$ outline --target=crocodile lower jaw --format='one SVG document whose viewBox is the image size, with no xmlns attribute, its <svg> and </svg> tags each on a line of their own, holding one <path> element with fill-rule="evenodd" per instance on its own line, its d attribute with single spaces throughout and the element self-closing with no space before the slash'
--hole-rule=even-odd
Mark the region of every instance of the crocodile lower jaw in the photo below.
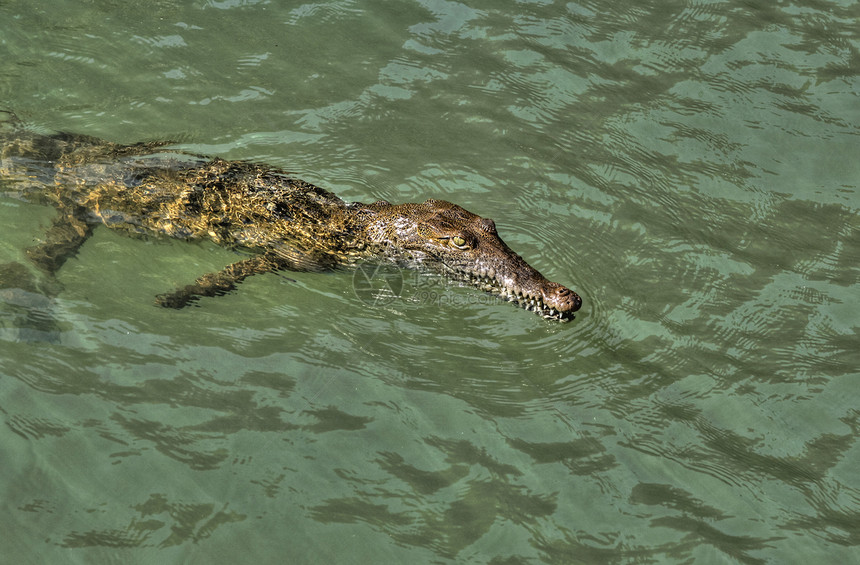
<svg viewBox="0 0 860 565">
<path fill-rule="evenodd" d="M 482 274 L 465 273 L 465 282 L 472 286 L 512 303 L 528 311 L 532 311 L 546 319 L 563 322 L 567 322 L 575 318 L 574 311 L 560 311 L 545 303 L 540 293 L 531 293 L 519 288 L 506 286 L 495 277 L 495 273 Z"/>
</svg>

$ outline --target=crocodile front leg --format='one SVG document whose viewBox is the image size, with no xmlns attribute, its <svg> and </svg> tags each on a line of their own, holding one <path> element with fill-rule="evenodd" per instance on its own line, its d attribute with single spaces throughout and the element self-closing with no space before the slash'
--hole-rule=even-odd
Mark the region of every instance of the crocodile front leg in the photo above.
<svg viewBox="0 0 860 565">
<path fill-rule="evenodd" d="M 192 284 L 168 293 L 161 294 L 156 297 L 156 304 L 168 308 L 182 308 L 202 297 L 211 297 L 225 294 L 235 289 L 236 285 L 252 275 L 276 271 L 284 268 L 284 264 L 276 258 L 263 253 L 229 265 L 220 271 L 206 274 L 199 278 Z"/>
<path fill-rule="evenodd" d="M 92 226 L 77 217 L 75 213 L 61 209 L 60 215 L 53 220 L 52 225 L 46 233 L 44 241 L 27 249 L 26 252 L 31 261 L 41 270 L 52 276 L 67 260 L 75 255 L 81 246 L 92 234 Z"/>
</svg>

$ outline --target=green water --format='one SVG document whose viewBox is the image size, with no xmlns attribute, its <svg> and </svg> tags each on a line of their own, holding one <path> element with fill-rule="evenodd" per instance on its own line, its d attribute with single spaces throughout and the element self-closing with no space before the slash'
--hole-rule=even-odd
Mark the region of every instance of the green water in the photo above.
<svg viewBox="0 0 860 565">
<path fill-rule="evenodd" d="M 214 246 L 132 239 L 101 229 L 58 274 L 63 290 L 50 307 L 57 324 L 45 332 L 31 329 L 41 310 L 19 292 L 0 293 L 0 501 L 0 561 L 11 563 L 858 563 L 860 536 L 860 193 L 860 7 L 855 1 L 773 1 L 387 2 L 142 1 L 137 3 L 0 0 L 0 103 L 40 131 L 72 130 L 120 142 L 170 138 L 197 152 L 271 163 L 356 201 L 445 198 L 495 220 L 504 239 L 544 274 L 580 292 L 585 306 L 571 324 L 555 324 L 473 292 L 407 274 L 400 299 L 372 307 L 355 294 L 351 272 L 254 276 L 235 293 L 177 312 L 153 307 L 153 297 L 236 260 L 235 253 Z M 19 260 L 53 217 L 49 208 L 0 197 L 0 264 Z"/>
</svg>

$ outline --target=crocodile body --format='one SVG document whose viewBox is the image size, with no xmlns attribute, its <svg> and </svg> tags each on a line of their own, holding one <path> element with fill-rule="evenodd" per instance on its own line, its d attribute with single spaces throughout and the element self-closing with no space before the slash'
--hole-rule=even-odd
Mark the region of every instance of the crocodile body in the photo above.
<svg viewBox="0 0 860 565">
<path fill-rule="evenodd" d="M 212 159 L 162 149 L 167 143 L 115 144 L 88 136 L 65 134 L 44 135 L 28 131 L 16 123 L 6 123 L 7 132 L 0 131 L 0 183 L 5 194 L 49 204 L 59 211 L 43 242 L 27 250 L 30 260 L 42 271 L 52 276 L 100 224 L 130 234 L 159 234 L 186 240 L 206 240 L 250 252 L 250 256 L 217 272 L 204 275 L 189 285 L 158 297 L 156 302 L 165 307 L 182 307 L 202 296 L 225 294 L 250 275 L 279 270 L 322 271 L 363 260 L 392 261 L 405 266 L 440 273 L 505 298 L 548 319 L 567 321 L 582 306 L 578 294 L 545 278 L 499 239 L 494 223 L 442 199 L 406 204 L 345 202 L 332 193 L 273 168 L 247 162 Z"/>
</svg>

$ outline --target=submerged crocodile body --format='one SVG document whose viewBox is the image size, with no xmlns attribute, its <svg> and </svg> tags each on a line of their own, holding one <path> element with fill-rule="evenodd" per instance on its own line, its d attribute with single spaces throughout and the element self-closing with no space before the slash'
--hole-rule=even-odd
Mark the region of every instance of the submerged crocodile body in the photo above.
<svg viewBox="0 0 860 565">
<path fill-rule="evenodd" d="M 582 304 L 578 294 L 542 276 L 499 238 L 494 222 L 441 199 L 405 204 L 346 202 L 326 190 L 294 178 L 282 171 L 252 163 L 211 159 L 162 149 L 167 143 L 120 145 L 87 136 L 67 134 L 42 135 L 28 131 L 12 120 L 5 135 L 0 128 L 0 183 L 5 194 L 50 204 L 60 211 L 42 243 L 27 250 L 30 260 L 42 271 L 52 276 L 100 224 L 132 234 L 160 234 L 186 240 L 211 240 L 221 245 L 249 251 L 251 256 L 214 273 L 206 274 L 190 285 L 157 297 L 158 305 L 179 308 L 201 297 L 225 294 L 250 275 L 281 270 L 321 271 L 367 259 L 385 261 L 438 273 L 505 298 L 548 319 L 568 321 Z"/>
</svg>

